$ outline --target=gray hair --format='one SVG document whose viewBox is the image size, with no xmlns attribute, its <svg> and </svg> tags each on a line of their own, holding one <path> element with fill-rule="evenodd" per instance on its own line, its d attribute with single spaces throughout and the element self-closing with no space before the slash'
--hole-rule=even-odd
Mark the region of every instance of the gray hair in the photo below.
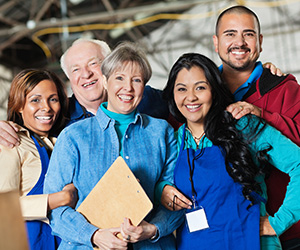
<svg viewBox="0 0 300 250">
<path fill-rule="evenodd" d="M 138 64 L 141 70 L 142 75 L 144 83 L 145 84 L 148 82 L 152 74 L 152 70 L 145 53 L 136 43 L 128 42 L 122 42 L 106 57 L 102 63 L 101 68 L 102 74 L 108 79 L 112 73 L 119 69 L 123 66 L 124 62 L 134 62 Z"/>
<path fill-rule="evenodd" d="M 80 38 L 76 40 L 72 43 L 72 44 L 63 54 L 60 59 L 60 62 L 61 68 L 67 77 L 69 77 L 67 72 L 66 57 L 67 54 L 72 46 L 85 42 L 89 42 L 95 44 L 99 47 L 104 58 L 109 54 L 110 54 L 111 50 L 106 42 L 102 41 L 103 40 L 91 39 L 84 38 Z"/>
</svg>

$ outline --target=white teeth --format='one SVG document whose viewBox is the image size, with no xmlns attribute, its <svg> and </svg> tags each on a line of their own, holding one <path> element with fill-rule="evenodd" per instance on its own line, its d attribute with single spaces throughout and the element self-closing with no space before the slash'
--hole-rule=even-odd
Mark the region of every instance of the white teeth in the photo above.
<svg viewBox="0 0 300 250">
<path fill-rule="evenodd" d="M 234 51 L 234 52 L 231 53 L 234 54 L 241 55 L 246 53 L 244 52 Z"/>
<path fill-rule="evenodd" d="M 123 100 L 130 100 L 133 98 L 131 96 L 121 95 L 119 95 L 119 98 Z"/>
<path fill-rule="evenodd" d="M 43 120 L 49 120 L 52 118 L 49 116 L 37 116 L 36 119 Z"/>
<path fill-rule="evenodd" d="M 93 81 L 89 83 L 83 85 L 83 87 L 86 87 L 96 83 L 96 79 L 95 81 Z"/>
<path fill-rule="evenodd" d="M 199 105 L 187 105 L 185 106 L 189 109 L 195 109 L 201 106 Z"/>
</svg>

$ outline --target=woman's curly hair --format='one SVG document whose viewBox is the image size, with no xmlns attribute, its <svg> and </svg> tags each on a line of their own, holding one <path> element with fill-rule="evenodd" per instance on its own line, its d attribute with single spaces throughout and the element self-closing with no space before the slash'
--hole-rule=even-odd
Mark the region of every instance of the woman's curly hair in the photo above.
<svg viewBox="0 0 300 250">
<path fill-rule="evenodd" d="M 243 196 L 255 204 L 255 199 L 251 194 L 253 191 L 261 194 L 261 189 L 259 184 L 256 180 L 256 176 L 266 170 L 268 165 L 268 157 L 267 153 L 270 149 L 269 145 L 265 150 L 258 152 L 256 159 L 260 166 L 258 167 L 255 163 L 250 151 L 248 144 L 252 142 L 260 132 L 265 128 L 265 122 L 251 115 L 246 116 L 248 121 L 245 127 L 238 129 L 237 124 L 237 120 L 232 117 L 231 113 L 226 111 L 226 107 L 233 102 L 233 97 L 226 85 L 223 81 L 218 67 L 209 58 L 197 53 L 188 53 L 181 56 L 174 64 L 170 72 L 166 87 L 163 92 L 163 96 L 168 102 L 169 108 L 171 113 L 179 122 L 186 123 L 186 118 L 181 114 L 176 105 L 174 98 L 174 86 L 178 73 L 184 68 L 189 70 L 193 67 L 198 67 L 202 69 L 211 88 L 212 96 L 212 105 L 205 118 L 204 125 L 204 129 L 206 137 L 211 140 L 214 145 L 219 146 L 225 157 L 226 170 L 233 180 L 241 184 L 243 188 Z M 250 132 L 247 136 L 241 133 L 241 129 L 247 128 Z"/>
</svg>

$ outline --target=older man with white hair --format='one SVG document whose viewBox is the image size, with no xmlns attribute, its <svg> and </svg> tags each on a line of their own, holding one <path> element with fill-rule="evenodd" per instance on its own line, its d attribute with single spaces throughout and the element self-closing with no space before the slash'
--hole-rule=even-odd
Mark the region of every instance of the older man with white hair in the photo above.
<svg viewBox="0 0 300 250">
<path fill-rule="evenodd" d="M 66 126 L 67 126 L 79 120 L 94 116 L 101 103 L 107 100 L 106 90 L 103 87 L 103 76 L 100 67 L 103 60 L 111 51 L 107 43 L 103 41 L 94 39 L 76 39 L 73 43 L 65 52 L 60 59 L 61 67 L 70 82 L 73 94 L 69 99 L 69 118 Z M 161 97 L 162 93 L 160 90 L 145 86 L 144 95 L 142 100 L 138 107 L 140 112 L 158 118 L 167 119 L 169 114 L 167 104 Z M 15 131 L 18 130 L 12 122 L 0 121 L 0 144 L 4 146 L 11 147 L 18 145 L 19 139 Z"/>
</svg>

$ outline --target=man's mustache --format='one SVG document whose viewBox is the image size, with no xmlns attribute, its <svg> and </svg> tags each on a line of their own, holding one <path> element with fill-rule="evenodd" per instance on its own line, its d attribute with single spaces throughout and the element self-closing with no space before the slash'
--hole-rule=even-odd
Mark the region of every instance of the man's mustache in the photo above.
<svg viewBox="0 0 300 250">
<path fill-rule="evenodd" d="M 231 47 L 228 49 L 228 53 L 234 50 L 245 50 L 246 52 L 250 52 L 251 51 L 248 47 L 244 46 L 233 46 L 235 47 Z"/>
</svg>

